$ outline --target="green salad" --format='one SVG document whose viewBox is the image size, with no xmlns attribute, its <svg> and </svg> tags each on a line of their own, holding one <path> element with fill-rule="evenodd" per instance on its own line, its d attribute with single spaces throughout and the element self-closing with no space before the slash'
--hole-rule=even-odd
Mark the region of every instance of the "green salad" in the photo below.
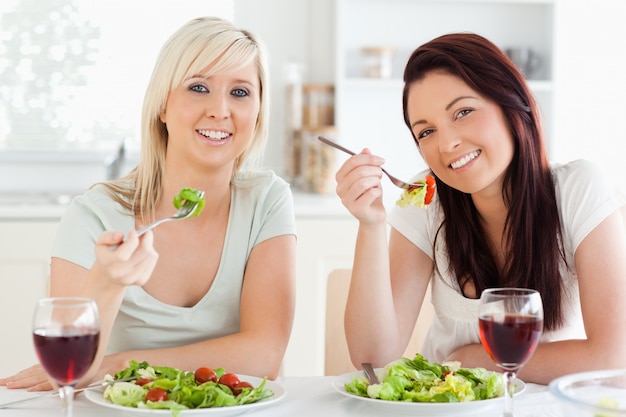
<svg viewBox="0 0 626 417">
<path fill-rule="evenodd" d="M 190 217 L 198 216 L 204 207 L 205 205 L 204 193 L 198 190 L 192 188 L 186 187 L 180 190 L 178 194 L 174 197 L 173 204 L 177 210 L 181 208 L 185 201 L 198 202 L 196 208 Z"/>
<path fill-rule="evenodd" d="M 413 186 L 404 189 L 399 199 L 395 204 L 401 207 L 414 206 L 423 208 L 427 207 L 432 202 L 436 188 L 436 180 L 430 175 L 426 175 L 425 179 L 416 181 Z"/>
<path fill-rule="evenodd" d="M 504 395 L 504 384 L 500 375 L 482 368 L 461 368 L 459 362 L 448 362 L 440 364 L 430 362 L 418 353 L 414 359 L 402 358 L 390 363 L 383 368 L 379 377 L 381 383 L 370 385 L 367 379 L 362 375 L 353 377 L 351 382 L 345 384 L 346 391 L 359 396 L 390 401 L 421 402 L 439 402 L 444 403 L 463 402 L 490 399 Z"/>
<path fill-rule="evenodd" d="M 256 387 L 245 381 L 240 381 L 235 374 L 225 372 L 223 368 L 212 369 L 208 368 L 200 368 L 194 372 L 180 370 L 175 368 L 159 366 L 152 366 L 145 362 L 139 362 L 132 360 L 128 368 L 118 372 L 113 376 L 107 375 L 106 380 L 116 380 L 135 377 L 137 378 L 129 382 L 116 382 L 106 387 L 103 395 L 106 400 L 118 405 L 130 407 L 156 409 L 170 409 L 174 417 L 179 416 L 181 410 L 204 408 L 233 406 L 253 403 L 274 395 L 273 391 L 265 388 L 267 377 Z"/>
</svg>

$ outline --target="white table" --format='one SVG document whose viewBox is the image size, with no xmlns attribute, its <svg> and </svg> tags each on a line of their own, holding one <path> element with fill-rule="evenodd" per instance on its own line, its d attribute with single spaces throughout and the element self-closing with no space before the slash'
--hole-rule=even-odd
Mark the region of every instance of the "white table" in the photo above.
<svg viewBox="0 0 626 417">
<path fill-rule="evenodd" d="M 357 417 L 380 416 L 384 414 L 359 400 L 349 398 L 337 392 L 331 384 L 333 377 L 280 377 L 275 381 L 285 388 L 286 395 L 274 405 L 249 411 L 245 416 L 257 417 Z M 563 417 L 555 398 L 550 395 L 544 385 L 527 384 L 527 390 L 515 399 L 515 411 L 517 417 Z M 49 398 L 16 406 L 9 409 L 0 409 L 0 416 L 23 417 L 62 416 L 59 398 Z M 75 401 L 74 417 L 105 417 L 126 415 L 94 404 L 81 395 Z M 0 387 L 0 404 L 34 394 L 24 392 L 20 390 L 10 390 Z M 476 416 L 485 417 L 501 417 L 501 409 L 497 406 L 481 412 Z"/>
</svg>

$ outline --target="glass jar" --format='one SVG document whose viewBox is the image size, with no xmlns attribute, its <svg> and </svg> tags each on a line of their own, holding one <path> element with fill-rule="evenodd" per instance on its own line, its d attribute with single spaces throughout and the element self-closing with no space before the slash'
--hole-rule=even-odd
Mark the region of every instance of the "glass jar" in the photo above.
<svg viewBox="0 0 626 417">
<path fill-rule="evenodd" d="M 335 149 L 321 142 L 316 138 L 319 136 L 326 136 L 333 139 L 337 137 L 337 129 L 330 126 L 310 128 L 304 127 L 299 131 L 299 145 L 301 153 L 299 186 L 303 191 L 315 193 L 329 193 L 333 192 L 336 186 L 335 182 L 336 162 L 336 153 Z"/>
<path fill-rule="evenodd" d="M 363 74 L 365 77 L 378 78 L 390 78 L 392 75 L 392 61 L 394 52 L 394 48 L 390 47 L 365 47 L 361 49 L 363 60 Z"/>
<path fill-rule="evenodd" d="M 330 126 L 334 124 L 334 86 L 330 84 L 307 84 L 303 86 L 303 112 L 302 125 L 305 127 L 311 127 Z"/>
</svg>

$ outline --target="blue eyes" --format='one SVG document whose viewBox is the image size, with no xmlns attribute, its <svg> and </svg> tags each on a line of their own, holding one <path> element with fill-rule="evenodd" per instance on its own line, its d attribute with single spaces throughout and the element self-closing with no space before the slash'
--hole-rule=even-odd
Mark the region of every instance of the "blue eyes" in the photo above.
<svg viewBox="0 0 626 417">
<path fill-rule="evenodd" d="M 233 95 L 239 97 L 244 97 L 249 95 L 248 91 L 247 91 L 244 89 L 235 89 L 230 93 Z"/>
<path fill-rule="evenodd" d="M 198 85 L 193 85 L 189 87 L 190 90 L 196 92 L 208 92 L 208 90 L 204 85 L 196 84 Z"/>
<path fill-rule="evenodd" d="M 190 90 L 194 92 L 201 93 L 209 93 L 209 90 L 205 85 L 201 84 L 194 84 L 189 87 Z M 249 95 L 249 93 L 246 89 L 240 88 L 235 88 L 229 93 L 232 95 L 236 97 L 245 97 Z"/>
</svg>

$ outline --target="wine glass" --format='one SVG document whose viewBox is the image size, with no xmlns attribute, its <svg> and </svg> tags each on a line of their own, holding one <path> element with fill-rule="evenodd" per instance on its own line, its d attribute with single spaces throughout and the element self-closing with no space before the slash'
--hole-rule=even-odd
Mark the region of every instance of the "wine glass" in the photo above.
<svg viewBox="0 0 626 417">
<path fill-rule="evenodd" d="M 53 297 L 39 300 L 36 306 L 33 322 L 33 330 L 34 344 L 40 363 L 49 376 L 59 387 L 59 393 L 62 401 L 65 417 L 71 417 L 75 386 L 88 370 L 94 361 L 98 347 L 100 331 L 99 315 L 96 303 L 92 299 L 76 297 Z"/>
<path fill-rule="evenodd" d="M 502 370 L 505 384 L 503 417 L 513 417 L 513 387 L 515 376 L 521 368 L 532 356 L 538 344 L 543 328 L 543 309 L 541 295 L 535 290 L 520 288 L 494 288 L 483 291 L 480 299 L 479 310 L 479 328 L 481 343 L 489 355 Z"/>
</svg>

